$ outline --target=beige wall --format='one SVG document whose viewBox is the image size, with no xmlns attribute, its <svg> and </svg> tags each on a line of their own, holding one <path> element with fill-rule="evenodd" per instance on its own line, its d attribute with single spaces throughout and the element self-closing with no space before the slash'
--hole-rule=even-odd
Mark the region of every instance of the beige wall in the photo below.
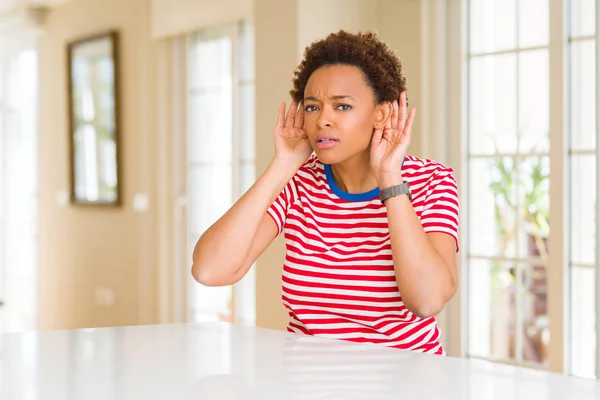
<svg viewBox="0 0 600 400">
<path fill-rule="evenodd" d="M 150 0 L 151 30 L 152 36 L 156 38 L 183 34 L 201 27 L 223 24 L 242 19 L 252 13 L 253 5 L 253 0 Z"/>
<path fill-rule="evenodd" d="M 40 101 L 39 236 L 39 271 L 40 293 L 39 300 L 40 328 L 69 328 L 93 326 L 134 324 L 155 321 L 155 257 L 151 252 L 155 247 L 153 231 L 155 222 L 152 213 L 136 213 L 131 206 L 135 192 L 151 193 L 155 185 L 151 159 L 152 142 L 147 139 L 147 86 L 148 64 L 147 9 L 145 0 L 129 0 L 126 8 L 121 0 L 79 0 L 50 12 L 46 21 L 45 32 L 40 44 Z M 109 209 L 75 207 L 58 204 L 57 197 L 69 190 L 66 78 L 66 56 L 65 47 L 68 41 L 106 30 L 117 27 L 121 32 L 121 91 L 124 101 L 121 108 L 121 145 L 123 208 Z"/>
<path fill-rule="evenodd" d="M 126 8 L 121 0 L 78 0 L 49 13 L 40 50 L 41 113 L 40 136 L 40 311 L 42 328 L 66 328 L 159 322 L 159 304 L 170 304 L 159 299 L 159 293 L 174 295 L 170 290 L 159 290 L 157 263 L 168 263 L 170 247 L 163 244 L 170 234 L 165 228 L 173 205 L 163 199 L 165 190 L 170 190 L 169 174 L 156 166 L 169 164 L 168 155 L 157 147 L 154 112 L 161 102 L 149 99 L 159 88 L 155 88 L 157 51 L 165 43 L 152 40 L 211 25 L 236 18 L 237 6 L 247 14 L 248 0 L 232 0 L 228 3 L 221 3 L 214 15 L 200 11 L 218 2 L 181 0 L 127 0 Z M 256 173 L 264 171 L 273 154 L 272 132 L 279 102 L 287 99 L 293 72 L 306 45 L 330 32 L 343 28 L 351 31 L 374 29 L 397 50 L 405 64 L 412 104 L 419 108 L 422 75 L 419 66 L 421 20 L 419 2 L 415 0 L 256 0 L 252 3 L 256 30 Z M 123 179 L 123 207 L 119 209 L 76 208 L 57 204 L 57 194 L 69 190 L 66 93 L 65 46 L 67 41 L 110 28 L 119 28 L 122 34 L 121 53 L 122 112 L 121 147 Z M 258 261 L 256 283 L 257 325 L 280 329 L 285 327 L 287 318 L 281 303 L 281 268 L 283 260 L 283 241 L 280 237 Z M 138 213 L 131 208 L 135 193 L 149 194 L 150 211 Z M 411 152 L 419 156 L 421 145 L 417 120 Z M 102 293 L 113 293 L 113 305 L 102 304 Z M 161 136 L 161 144 L 170 139 Z M 229 4 L 229 13 L 222 5 Z M 181 265 L 187 272 L 189 265 Z"/>
<path fill-rule="evenodd" d="M 298 27 L 298 61 L 301 60 L 306 46 L 317 40 L 324 38 L 330 33 L 342 29 L 353 32 L 357 32 L 363 30 L 372 30 L 377 28 L 378 22 L 379 0 L 330 0 L 326 1 L 318 0 L 299 0 L 297 9 L 298 13 L 297 18 L 299 22 Z"/>
<path fill-rule="evenodd" d="M 413 127 L 413 135 L 409 152 L 417 156 L 423 156 L 422 123 L 423 110 L 422 81 L 427 78 L 422 74 L 422 29 L 421 0 L 380 0 L 380 5 L 378 15 L 378 31 L 381 37 L 395 50 L 403 63 L 403 68 L 407 81 L 410 106 L 417 108 L 417 115 Z"/>
<path fill-rule="evenodd" d="M 277 115 L 278 104 L 282 101 L 288 101 L 292 75 L 298 60 L 298 0 L 285 1 L 277 0 L 256 0 L 255 4 L 256 72 L 256 147 L 256 170 L 258 175 L 265 170 L 274 153 L 273 140 L 273 130 Z M 281 271 L 284 254 L 283 241 L 281 235 L 256 262 L 256 325 L 264 327 L 281 329 L 285 327 L 287 317 L 281 304 Z"/>
</svg>

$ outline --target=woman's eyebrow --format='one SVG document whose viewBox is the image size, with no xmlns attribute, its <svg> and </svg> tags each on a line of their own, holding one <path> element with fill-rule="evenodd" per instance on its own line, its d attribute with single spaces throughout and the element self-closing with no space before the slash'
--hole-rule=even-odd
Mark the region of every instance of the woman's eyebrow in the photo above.
<svg viewBox="0 0 600 400">
<path fill-rule="evenodd" d="M 334 100 L 347 99 L 355 100 L 352 96 L 348 95 L 335 95 L 330 97 L 330 100 Z M 307 96 L 309 97 L 305 97 L 305 101 L 309 100 L 312 101 L 320 101 L 319 99 L 313 96 Z"/>
</svg>

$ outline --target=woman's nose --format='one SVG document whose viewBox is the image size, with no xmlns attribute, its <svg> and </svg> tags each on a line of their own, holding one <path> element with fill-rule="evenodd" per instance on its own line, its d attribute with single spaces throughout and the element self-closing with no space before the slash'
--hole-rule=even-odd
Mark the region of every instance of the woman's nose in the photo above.
<svg viewBox="0 0 600 400">
<path fill-rule="evenodd" d="M 332 123 L 331 118 L 328 112 L 326 111 L 322 111 L 319 116 L 317 123 L 320 129 L 321 128 L 327 128 L 331 127 Z"/>
</svg>

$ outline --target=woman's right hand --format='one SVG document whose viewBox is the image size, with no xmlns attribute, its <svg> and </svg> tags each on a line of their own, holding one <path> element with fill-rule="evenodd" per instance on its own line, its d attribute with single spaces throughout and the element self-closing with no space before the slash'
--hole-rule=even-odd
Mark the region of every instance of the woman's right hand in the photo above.
<svg viewBox="0 0 600 400">
<path fill-rule="evenodd" d="M 304 111 L 301 107 L 298 111 L 298 102 L 292 101 L 286 116 L 286 103 L 282 102 L 279 108 L 277 123 L 274 134 L 275 148 L 275 157 L 278 159 L 292 162 L 299 167 L 308 159 L 313 150 L 306 132 L 303 128 L 304 120 Z"/>
</svg>

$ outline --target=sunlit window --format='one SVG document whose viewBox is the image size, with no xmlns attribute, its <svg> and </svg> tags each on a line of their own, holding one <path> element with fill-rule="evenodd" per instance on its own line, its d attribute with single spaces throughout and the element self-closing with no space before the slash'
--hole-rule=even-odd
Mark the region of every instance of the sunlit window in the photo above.
<svg viewBox="0 0 600 400">
<path fill-rule="evenodd" d="M 254 139 L 254 47 L 253 28 L 251 22 L 245 21 L 237 25 L 212 28 L 192 34 L 189 52 L 188 161 L 188 254 L 192 254 L 196 242 L 203 232 L 228 210 L 233 204 L 253 183 L 255 178 Z M 232 320 L 234 313 L 236 322 L 253 324 L 255 320 L 254 269 L 251 269 L 244 279 L 234 287 L 205 287 L 190 279 L 190 301 L 191 321 Z M 233 298 L 234 290 L 236 300 L 234 305 Z"/>
<path fill-rule="evenodd" d="M 0 320 L 0 330 L 15 331 L 34 329 L 36 325 L 37 274 L 36 269 L 37 239 L 36 235 L 37 215 L 37 52 L 29 48 L 4 58 L 0 57 L 0 298 L 4 303 Z"/>
<path fill-rule="evenodd" d="M 596 294 L 597 249 L 598 181 L 597 136 L 597 97 L 598 95 L 595 13 L 595 0 L 566 0 L 568 41 L 565 63 L 565 75 L 551 76 L 549 59 L 557 47 L 549 47 L 550 32 L 563 32 L 562 26 L 550 26 L 549 0 L 506 1 L 494 0 L 469 0 L 468 113 L 468 213 L 466 271 L 468 277 L 467 314 L 467 354 L 472 357 L 547 368 L 549 349 L 567 347 L 568 361 L 564 372 L 586 377 L 597 377 L 596 318 L 598 308 Z M 564 199 L 551 199 L 550 190 L 553 174 L 550 168 L 550 85 L 563 85 L 567 88 L 567 104 L 562 111 L 568 125 L 553 130 L 568 137 L 568 160 L 553 160 L 553 164 L 566 169 L 555 173 L 566 176 L 568 239 L 555 241 L 568 256 L 569 264 L 564 266 L 567 290 L 562 299 L 566 313 L 559 337 L 570 338 L 569 343 L 553 342 L 547 298 L 560 295 L 549 293 L 547 269 L 554 249 L 548 247 L 550 207 L 554 200 L 559 203 Z"/>
<path fill-rule="evenodd" d="M 550 338 L 547 309 L 547 275 L 549 224 L 549 107 L 548 103 L 549 83 L 549 6 L 547 0 L 510 2 L 489 0 L 471 0 L 469 12 L 470 40 L 469 44 L 468 197 L 469 216 L 467 256 L 468 286 L 468 352 L 470 356 L 526 364 L 546 365 Z"/>
</svg>

